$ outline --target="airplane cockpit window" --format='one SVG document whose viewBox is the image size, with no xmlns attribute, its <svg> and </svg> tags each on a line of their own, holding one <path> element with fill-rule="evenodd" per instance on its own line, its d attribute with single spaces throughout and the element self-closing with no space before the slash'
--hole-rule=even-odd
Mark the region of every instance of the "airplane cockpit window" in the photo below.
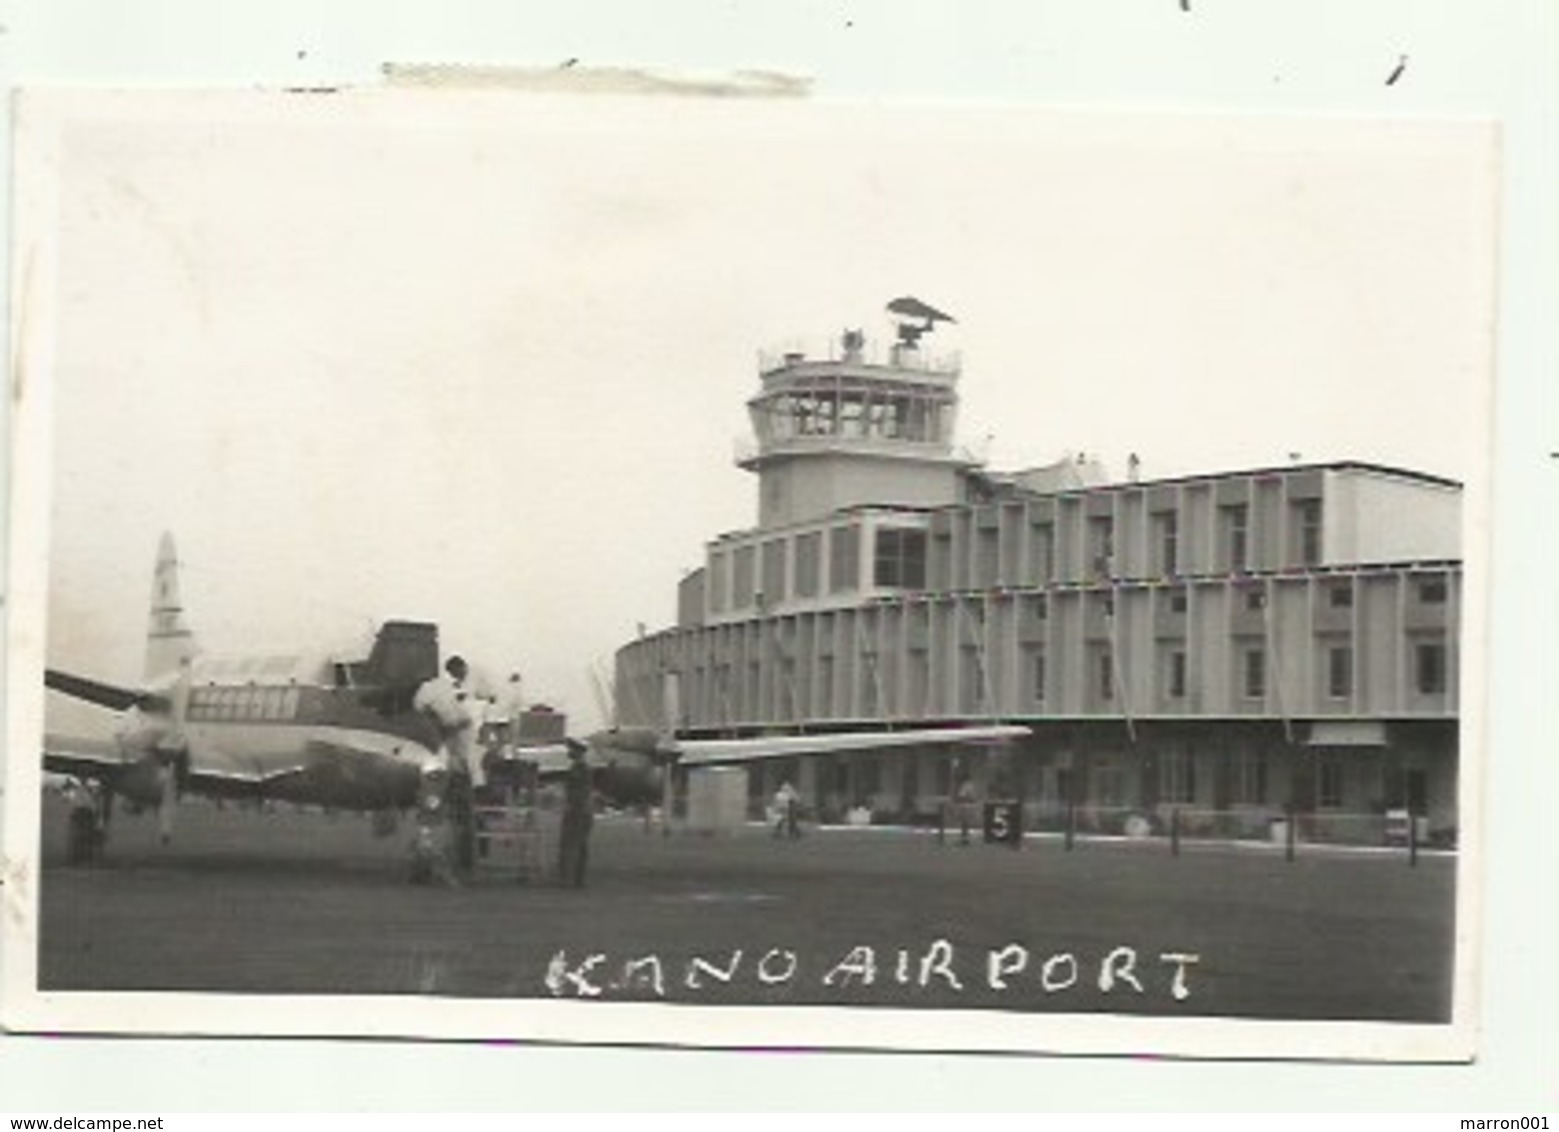
<svg viewBox="0 0 1559 1132">
<path fill-rule="evenodd" d="M 209 717 L 210 701 L 210 693 L 205 689 L 192 689 L 190 696 L 187 710 L 188 718 L 195 720 L 201 720 Z"/>
<path fill-rule="evenodd" d="M 277 720 L 285 717 L 285 690 L 280 688 L 266 689 L 265 698 L 265 718 L 272 720 Z"/>
</svg>

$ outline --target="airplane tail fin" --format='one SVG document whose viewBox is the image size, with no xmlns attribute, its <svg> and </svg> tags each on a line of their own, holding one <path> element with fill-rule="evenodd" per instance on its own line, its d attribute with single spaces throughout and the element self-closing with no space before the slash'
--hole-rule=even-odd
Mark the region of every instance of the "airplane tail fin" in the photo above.
<svg viewBox="0 0 1559 1132">
<path fill-rule="evenodd" d="M 180 596 L 178 561 L 172 534 L 165 532 L 160 539 L 152 585 L 144 675 L 149 680 L 177 672 L 183 662 L 194 657 L 198 650 L 195 639 L 186 622 Z"/>
</svg>

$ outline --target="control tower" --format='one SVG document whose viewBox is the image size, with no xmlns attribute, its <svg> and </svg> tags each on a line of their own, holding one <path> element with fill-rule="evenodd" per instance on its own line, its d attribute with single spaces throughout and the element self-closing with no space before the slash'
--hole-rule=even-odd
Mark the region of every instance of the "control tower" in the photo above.
<svg viewBox="0 0 1559 1132">
<path fill-rule="evenodd" d="M 955 454 L 953 444 L 960 368 L 956 356 L 937 356 L 922 348 L 922 339 L 951 317 L 916 299 L 904 297 L 887 304 L 896 335 L 885 357 L 874 357 L 862 330 L 848 330 L 819 357 L 797 348 L 760 359 L 762 390 L 748 402 L 757 448 L 740 456 L 738 465 L 759 475 L 759 528 L 769 529 L 811 520 L 854 506 L 938 507 L 958 502 L 960 474 L 978 463 L 965 454 Z"/>
</svg>

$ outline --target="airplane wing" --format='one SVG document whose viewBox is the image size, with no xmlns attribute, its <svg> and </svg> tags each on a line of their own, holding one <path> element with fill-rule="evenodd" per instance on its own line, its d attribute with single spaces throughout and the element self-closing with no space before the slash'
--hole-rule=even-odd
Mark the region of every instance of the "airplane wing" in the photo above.
<svg viewBox="0 0 1559 1132">
<path fill-rule="evenodd" d="M 302 758 L 290 764 L 270 766 L 252 771 L 196 765 L 189 767 L 184 788 L 207 796 L 238 799 L 274 795 L 281 785 L 295 779 L 305 791 L 343 797 L 361 797 L 363 808 L 409 805 L 414 798 L 419 774 L 416 762 L 388 759 L 376 750 L 368 752 L 343 742 L 312 740 L 305 744 Z"/>
<path fill-rule="evenodd" d="M 991 743 L 1025 737 L 1032 733 L 1030 728 L 1018 725 L 977 726 L 893 731 L 874 730 L 866 732 L 788 735 L 741 739 L 679 740 L 674 745 L 679 764 L 685 766 L 721 765 L 795 756 L 937 744 Z"/>
<path fill-rule="evenodd" d="M 270 771 L 265 774 L 245 774 L 236 772 L 214 771 L 208 768 L 191 768 L 185 781 L 186 790 L 208 797 L 232 799 L 252 798 L 265 793 L 279 782 L 305 773 L 306 768 L 299 766 Z"/>
<path fill-rule="evenodd" d="M 147 757 L 145 752 L 127 755 L 114 740 L 50 734 L 45 736 L 43 765 L 44 771 L 86 779 L 111 778 L 130 769 Z M 184 788 L 203 795 L 229 797 L 251 796 L 257 791 L 278 781 L 304 772 L 306 768 L 300 765 L 270 770 L 262 775 L 194 767 L 189 768 L 184 779 Z"/>
<path fill-rule="evenodd" d="M 117 745 L 112 740 L 81 737 L 69 737 L 50 734 L 45 736 L 44 749 L 44 771 L 80 778 L 99 778 L 125 764 Z"/>
<path fill-rule="evenodd" d="M 125 711 L 134 706 L 154 710 L 167 710 L 168 704 L 166 698 L 142 689 L 133 689 L 67 673 L 60 670 L 45 669 L 45 686 L 66 695 L 118 711 Z"/>
</svg>

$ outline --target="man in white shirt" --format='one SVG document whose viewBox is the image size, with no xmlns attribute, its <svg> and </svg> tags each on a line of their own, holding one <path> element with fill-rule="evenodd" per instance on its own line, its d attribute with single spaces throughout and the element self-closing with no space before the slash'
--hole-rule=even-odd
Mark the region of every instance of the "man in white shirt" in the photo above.
<svg viewBox="0 0 1559 1132">
<path fill-rule="evenodd" d="M 446 660 L 445 675 L 423 682 L 412 699 L 414 708 L 428 716 L 437 726 L 449 764 L 448 810 L 453 829 L 456 865 L 462 871 L 469 871 L 473 865 L 475 853 L 475 830 L 472 810 L 473 802 L 474 776 L 480 772 L 476 753 L 479 712 L 470 683 L 469 667 L 462 657 L 455 655 Z"/>
<path fill-rule="evenodd" d="M 774 807 L 776 814 L 773 836 L 777 838 L 797 839 L 800 835 L 799 819 L 800 794 L 787 778 L 781 785 L 774 796 Z"/>
</svg>

